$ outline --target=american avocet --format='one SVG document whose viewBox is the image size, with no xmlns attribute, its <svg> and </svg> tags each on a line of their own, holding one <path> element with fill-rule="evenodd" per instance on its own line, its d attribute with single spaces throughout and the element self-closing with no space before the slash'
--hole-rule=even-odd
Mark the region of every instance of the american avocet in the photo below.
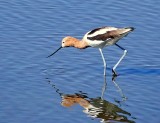
<svg viewBox="0 0 160 123">
<path fill-rule="evenodd" d="M 112 45 L 115 45 L 125 52 L 123 54 L 118 61 L 114 66 L 112 70 L 113 74 L 113 75 L 117 76 L 116 72 L 115 70 L 125 56 L 127 52 L 128 51 L 116 43 L 119 41 L 119 40 L 128 34 L 135 29 L 132 27 L 121 28 L 109 27 L 100 27 L 102 28 L 97 28 L 90 31 L 85 34 L 82 40 L 79 40 L 73 37 L 69 36 L 68 36 L 64 38 L 63 37 L 62 44 L 55 52 L 48 56 L 49 57 L 56 53 L 58 51 L 62 48 L 67 47 L 73 47 L 81 49 L 84 49 L 88 47 L 92 47 L 99 48 L 99 50 L 101 54 L 104 65 L 104 75 L 106 75 L 106 63 L 102 50 L 104 47 Z"/>
</svg>

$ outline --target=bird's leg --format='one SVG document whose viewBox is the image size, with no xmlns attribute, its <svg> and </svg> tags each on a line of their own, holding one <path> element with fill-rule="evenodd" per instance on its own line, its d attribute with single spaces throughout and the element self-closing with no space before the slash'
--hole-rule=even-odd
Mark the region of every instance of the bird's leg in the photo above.
<svg viewBox="0 0 160 123">
<path fill-rule="evenodd" d="M 119 60 L 115 65 L 112 70 L 113 74 L 113 76 L 117 76 L 117 74 L 115 70 L 120 63 L 123 59 L 127 53 L 127 50 L 117 44 L 114 44 L 125 52 L 123 54 Z"/>
<path fill-rule="evenodd" d="M 106 76 L 106 62 L 101 48 L 99 48 L 99 50 L 101 54 L 104 65 L 104 76 Z"/>
</svg>

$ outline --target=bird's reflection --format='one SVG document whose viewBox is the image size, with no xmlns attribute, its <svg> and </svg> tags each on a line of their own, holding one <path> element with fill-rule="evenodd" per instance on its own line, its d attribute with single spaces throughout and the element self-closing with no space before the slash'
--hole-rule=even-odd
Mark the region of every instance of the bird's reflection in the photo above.
<svg viewBox="0 0 160 123">
<path fill-rule="evenodd" d="M 106 100 L 102 100 L 101 98 L 89 98 L 80 94 L 68 94 L 66 95 L 62 95 L 62 103 L 61 101 L 62 106 L 66 107 L 70 107 L 76 104 L 78 104 L 84 108 L 83 112 L 90 116 L 91 117 L 96 118 L 100 118 L 102 122 L 106 122 L 110 121 L 111 122 L 117 121 L 122 122 L 135 122 L 133 121 L 128 119 L 127 116 L 131 116 L 132 115 L 128 112 L 120 108 L 116 105 Z"/>
<path fill-rule="evenodd" d="M 60 91 L 55 85 L 48 80 L 49 84 L 53 85 L 52 86 L 55 90 L 60 96 L 62 100 L 61 103 L 62 106 L 66 107 L 70 107 L 77 104 L 84 108 L 83 112 L 87 114 L 89 116 L 93 118 L 99 118 L 103 123 L 108 122 L 125 122 L 134 123 L 134 121 L 129 119 L 128 117 L 132 116 L 131 115 L 130 113 L 122 109 L 115 104 L 112 103 L 104 99 L 103 100 L 103 95 L 106 87 L 104 87 L 102 89 L 102 93 L 101 97 L 92 98 L 88 97 L 86 93 L 80 92 L 72 94 L 65 94 Z M 104 80 L 104 85 L 106 86 L 106 84 Z"/>
</svg>

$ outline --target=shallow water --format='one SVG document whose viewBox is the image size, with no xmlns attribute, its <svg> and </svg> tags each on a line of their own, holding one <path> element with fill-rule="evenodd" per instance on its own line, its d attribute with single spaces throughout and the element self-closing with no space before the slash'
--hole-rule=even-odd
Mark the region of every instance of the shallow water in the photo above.
<svg viewBox="0 0 160 123">
<path fill-rule="evenodd" d="M 20 0 L 11 0 L 9 1 L 1 0 L 0 5 L 1 16 L 0 21 L 0 54 L 1 58 L 0 63 L 0 91 L 0 123 L 16 123 L 27 122 L 31 123 L 40 122 L 44 122 L 48 123 L 55 122 L 61 123 L 90 122 L 94 123 L 101 122 L 131 122 L 148 123 L 152 122 L 156 123 L 160 122 L 159 114 L 160 110 L 159 104 L 160 100 L 159 96 L 160 78 L 160 70 L 159 37 L 160 39 L 159 30 L 160 27 L 159 22 L 160 18 L 159 13 L 160 9 L 158 0 L 152 1 L 147 0 L 141 1 L 118 1 L 114 0 L 104 1 L 78 1 L 70 0 L 70 2 L 54 0 L 47 0 L 43 2 L 40 0 Z M 108 47 L 103 50 L 107 63 L 107 75 L 105 81 L 103 75 L 103 63 L 98 49 L 90 48 L 83 50 L 79 50 L 72 48 L 67 48 L 60 50 L 57 54 L 50 58 L 45 58 L 60 46 L 61 40 L 65 36 L 70 35 L 81 39 L 85 33 L 90 30 L 102 26 L 112 26 L 119 27 L 132 26 L 137 29 L 118 43 L 128 50 L 128 54 L 116 70 L 120 75 L 112 81 L 112 75 L 111 70 L 114 65 L 123 52 L 115 46 Z M 124 95 L 127 99 L 122 98 Z"/>
</svg>

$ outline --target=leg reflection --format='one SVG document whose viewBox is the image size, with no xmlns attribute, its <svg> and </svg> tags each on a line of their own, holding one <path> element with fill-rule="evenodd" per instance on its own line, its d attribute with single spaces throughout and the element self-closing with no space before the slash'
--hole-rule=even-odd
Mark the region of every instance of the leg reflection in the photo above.
<svg viewBox="0 0 160 123">
<path fill-rule="evenodd" d="M 124 94 L 122 90 L 118 84 L 117 84 L 115 80 L 116 80 L 116 76 L 113 76 L 112 79 L 112 81 L 118 90 L 118 92 L 119 92 L 121 96 L 123 101 L 125 101 L 127 98 Z"/>
<path fill-rule="evenodd" d="M 102 89 L 101 99 L 103 100 L 104 93 L 106 89 L 107 86 L 106 77 L 104 74 L 104 83 Z"/>
</svg>

